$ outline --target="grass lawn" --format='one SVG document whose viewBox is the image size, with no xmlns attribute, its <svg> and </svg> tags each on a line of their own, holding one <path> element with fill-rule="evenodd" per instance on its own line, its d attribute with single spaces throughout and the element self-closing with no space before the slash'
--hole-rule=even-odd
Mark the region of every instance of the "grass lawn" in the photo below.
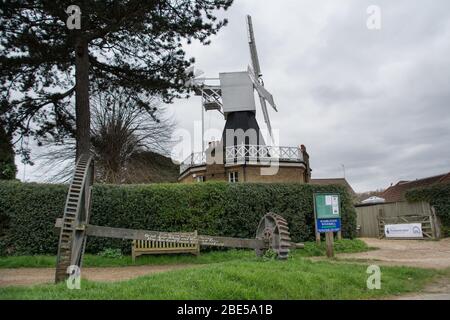
<svg viewBox="0 0 450 320">
<path fill-rule="evenodd" d="M 204 265 L 191 268 L 155 274 L 121 282 L 107 283 L 94 282 L 83 280 L 80 290 L 69 290 L 64 283 L 56 285 L 42 285 L 30 287 L 14 287 L 0 288 L 0 299 L 359 299 L 374 298 L 416 291 L 437 275 L 448 275 L 448 271 L 439 271 L 401 267 L 382 267 L 381 290 L 369 290 L 366 286 L 367 275 L 365 265 L 322 261 L 312 261 L 304 257 L 322 254 L 324 249 L 311 243 L 306 245 L 304 249 L 295 250 L 287 261 L 268 260 L 256 257 L 251 250 L 233 250 L 221 252 L 208 252 L 196 258 L 188 256 L 149 256 L 138 260 L 140 265 L 144 262 L 158 264 L 165 263 L 199 263 Z M 107 265 L 124 266 L 130 264 L 127 257 L 108 261 L 95 256 L 89 256 L 90 260 L 86 259 L 86 267 L 89 261 L 91 266 Z M 336 244 L 336 251 L 341 252 L 368 250 L 360 242 L 347 240 Z M 54 257 L 40 258 L 40 266 L 53 265 Z M 11 258 L 2 258 L 2 267 L 13 265 Z M 16 260 L 15 265 L 32 265 L 24 256 L 21 264 Z"/>
<path fill-rule="evenodd" d="M 115 267 L 135 265 L 152 265 L 175 264 L 206 264 L 236 260 L 244 258 L 250 258 L 254 256 L 254 252 L 250 250 L 230 250 L 226 251 L 215 251 L 203 252 L 197 257 L 190 255 L 149 255 L 138 257 L 135 264 L 132 261 L 131 256 L 123 256 L 119 258 L 110 258 L 97 255 L 85 254 L 83 262 L 83 267 Z M 47 267 L 54 267 L 56 262 L 56 257 L 47 255 L 36 255 L 34 256 L 12 256 L 0 257 L 0 268 Z M 341 253 L 362 252 L 370 249 L 363 241 L 356 239 L 352 240 L 345 239 L 335 242 L 335 253 Z M 323 243 L 319 246 L 314 242 L 305 242 L 305 249 L 295 250 L 294 255 L 306 257 L 315 256 L 322 256 L 326 254 L 325 243 Z"/>
<path fill-rule="evenodd" d="M 69 290 L 64 283 L 56 285 L 42 285 L 31 287 L 18 287 L 0 288 L 0 299 L 365 299 L 416 291 L 440 272 L 430 270 L 399 267 L 382 267 L 381 290 L 368 290 L 366 286 L 366 266 L 358 264 L 319 262 L 314 262 L 299 255 L 295 255 L 286 261 L 266 261 L 260 258 L 244 256 L 239 260 L 217 263 L 141 277 L 126 281 L 109 283 L 82 281 L 81 290 Z"/>
<path fill-rule="evenodd" d="M 147 255 L 138 257 L 135 263 L 132 262 L 131 256 L 125 255 L 121 257 L 115 257 L 113 258 L 90 254 L 85 254 L 83 261 L 83 267 L 121 267 L 137 265 L 154 265 L 177 264 L 207 264 L 228 261 L 254 255 L 254 252 L 246 250 L 231 250 L 227 251 L 214 251 L 202 253 L 198 257 L 188 254 L 160 255 Z M 33 256 L 16 256 L 0 257 L 0 268 L 26 268 L 55 267 L 56 257 L 47 255 L 37 255 Z"/>
</svg>

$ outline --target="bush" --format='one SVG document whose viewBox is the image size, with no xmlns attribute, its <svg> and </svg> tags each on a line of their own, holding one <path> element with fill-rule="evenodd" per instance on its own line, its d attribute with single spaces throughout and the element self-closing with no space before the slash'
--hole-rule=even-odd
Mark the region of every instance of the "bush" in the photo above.
<svg viewBox="0 0 450 320">
<path fill-rule="evenodd" d="M 46 184 L 28 184 L 15 181 L 0 181 L 0 217 L 5 217 L 1 220 L 9 222 L 7 226 L 2 226 L 3 235 L 0 239 L 0 249 L 2 254 L 21 254 L 56 253 L 58 238 L 55 234 L 53 228 L 56 217 L 61 217 L 63 214 L 63 210 L 67 193 L 67 186 Z"/>
<path fill-rule="evenodd" d="M 368 247 L 366 243 L 359 239 L 350 240 L 348 239 L 343 239 L 339 240 L 334 240 L 334 253 L 350 253 L 363 252 L 373 249 Z M 326 241 L 321 241 L 320 245 L 315 242 L 304 242 L 304 248 L 295 251 L 295 254 L 301 256 L 305 257 L 322 256 L 326 255 Z"/>
<path fill-rule="evenodd" d="M 200 183 L 202 184 L 162 184 L 117 186 L 119 185 L 95 185 L 93 191 L 93 199 L 90 223 L 94 225 L 164 231 L 191 231 L 196 230 L 201 234 L 253 238 L 260 219 L 265 213 L 272 211 L 281 215 L 288 220 L 292 239 L 296 242 L 301 241 L 314 240 L 313 192 L 339 192 L 342 196 L 342 229 L 344 237 L 351 238 L 355 237 L 356 214 L 350 197 L 343 186 L 325 186 L 301 184 Z M 30 184 L 2 181 L 0 185 L 0 215 L 8 216 L 9 226 L 4 229 L 6 234 L 0 239 L 0 250 L 12 254 L 55 254 L 58 240 L 53 227 L 56 218 L 62 216 L 67 190 L 66 185 Z M 89 237 L 86 252 L 97 253 L 106 248 L 120 249 L 125 253 L 130 253 L 130 241 Z"/>
<path fill-rule="evenodd" d="M 440 220 L 442 225 L 442 231 L 444 236 L 446 237 L 450 236 L 450 183 L 446 183 L 444 184 L 437 184 L 430 187 L 414 189 L 407 192 L 405 196 L 409 202 L 414 202 L 423 201 L 428 202 L 435 207 L 436 213 Z"/>
<path fill-rule="evenodd" d="M 123 257 L 121 249 L 106 248 L 98 253 L 97 255 L 106 258 L 111 258 L 120 259 Z"/>
</svg>

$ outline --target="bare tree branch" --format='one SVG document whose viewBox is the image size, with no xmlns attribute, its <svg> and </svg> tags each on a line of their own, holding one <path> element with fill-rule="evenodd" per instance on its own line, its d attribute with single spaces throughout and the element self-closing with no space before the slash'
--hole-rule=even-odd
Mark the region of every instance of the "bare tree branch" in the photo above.
<svg viewBox="0 0 450 320">
<path fill-rule="evenodd" d="M 104 92 L 97 92 L 92 99 L 91 137 L 92 147 L 92 152 L 95 158 L 96 168 L 96 182 L 111 183 L 126 183 L 151 182 L 151 174 L 154 174 L 155 167 L 151 164 L 151 158 L 155 158 L 155 154 L 166 155 L 170 154 L 170 149 L 173 144 L 172 135 L 175 125 L 173 120 L 168 116 L 158 97 L 147 97 L 122 89 L 111 89 Z M 64 145 L 58 146 L 55 140 L 50 140 L 45 143 L 48 149 L 38 157 L 43 161 L 41 168 L 49 182 L 67 182 L 70 178 L 71 168 L 74 162 L 75 154 L 75 143 L 72 139 L 65 141 Z"/>
</svg>

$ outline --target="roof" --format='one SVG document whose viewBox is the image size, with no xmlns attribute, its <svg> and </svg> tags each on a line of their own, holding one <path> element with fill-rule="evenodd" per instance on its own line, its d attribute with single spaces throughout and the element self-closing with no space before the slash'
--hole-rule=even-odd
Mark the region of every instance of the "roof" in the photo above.
<svg viewBox="0 0 450 320">
<path fill-rule="evenodd" d="M 351 186 L 345 178 L 323 178 L 321 179 L 311 179 L 310 182 L 311 184 L 320 185 L 341 185 L 345 187 L 353 197 L 357 195 Z"/>
<path fill-rule="evenodd" d="M 405 195 L 407 191 L 417 188 L 426 187 L 439 183 L 450 182 L 450 172 L 443 174 L 439 175 L 415 180 L 411 181 L 400 181 L 396 184 L 386 189 L 380 196 L 386 200 L 386 202 L 396 202 L 405 201 Z"/>
<path fill-rule="evenodd" d="M 372 196 L 360 202 L 363 204 L 385 203 L 385 199 L 380 197 L 374 196 Z"/>
</svg>

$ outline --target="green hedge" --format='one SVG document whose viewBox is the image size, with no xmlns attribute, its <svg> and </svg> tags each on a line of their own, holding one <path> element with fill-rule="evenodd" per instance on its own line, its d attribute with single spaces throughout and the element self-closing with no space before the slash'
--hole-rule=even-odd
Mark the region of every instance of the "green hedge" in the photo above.
<svg viewBox="0 0 450 320">
<path fill-rule="evenodd" d="M 405 196 L 408 201 L 411 202 L 423 201 L 428 202 L 436 208 L 436 214 L 439 218 L 441 222 L 443 234 L 446 238 L 450 236 L 450 183 L 445 183 L 443 184 L 437 184 L 430 187 L 424 188 L 420 188 L 408 191 Z"/>
<path fill-rule="evenodd" d="M 119 186 L 111 185 L 95 185 L 90 223 L 106 226 L 166 231 L 191 231 L 196 229 L 202 234 L 253 238 L 260 218 L 268 211 L 273 211 L 284 216 L 288 220 L 292 239 L 296 241 L 314 240 L 313 200 L 313 192 L 339 192 L 342 196 L 343 216 L 342 221 L 344 237 L 352 238 L 355 236 L 356 214 L 350 197 L 343 187 L 296 184 L 250 184 L 202 183 L 200 184 L 164 184 Z M 0 249 L 3 254 L 29 254 L 56 253 L 57 237 L 54 233 L 53 226 L 56 218 L 62 216 L 67 189 L 66 185 L 28 184 L 13 182 L 0 182 L 0 214 L 7 222 L 2 228 L 3 235 L 0 240 Z M 120 248 L 126 252 L 130 250 L 129 241 L 93 238 L 88 240 L 87 251 L 95 253 L 107 247 Z"/>
</svg>

